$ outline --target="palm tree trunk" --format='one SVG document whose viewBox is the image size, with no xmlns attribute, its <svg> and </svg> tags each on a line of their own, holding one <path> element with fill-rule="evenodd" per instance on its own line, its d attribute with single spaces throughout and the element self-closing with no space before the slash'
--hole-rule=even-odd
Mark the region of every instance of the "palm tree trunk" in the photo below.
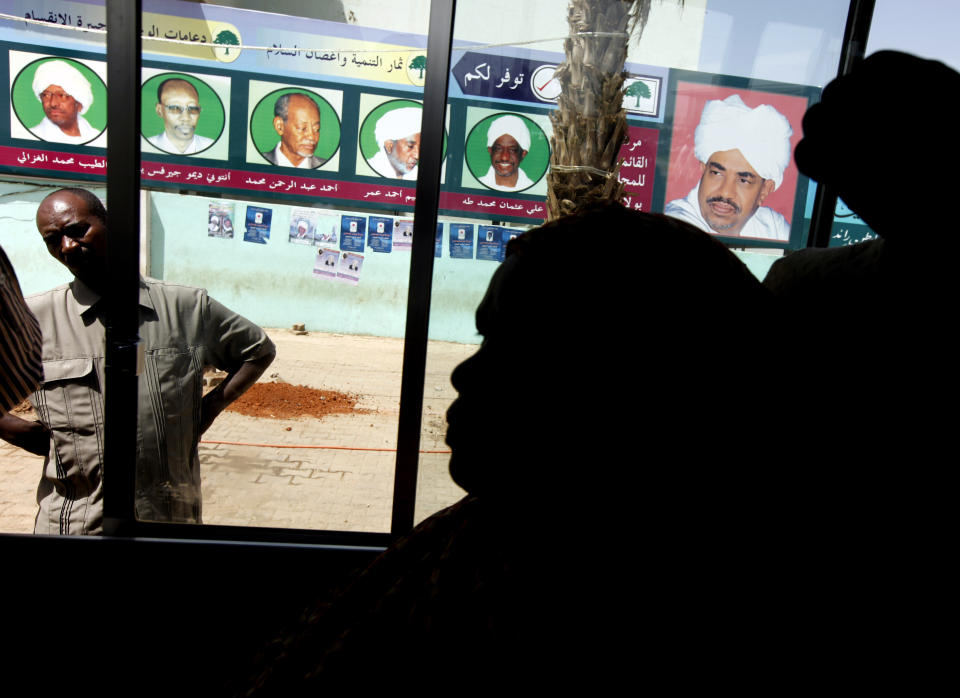
<svg viewBox="0 0 960 698">
<path fill-rule="evenodd" d="M 562 87 L 556 112 L 552 112 L 551 165 L 548 177 L 547 220 L 551 220 L 597 201 L 620 201 L 624 186 L 617 178 L 620 165 L 619 153 L 627 132 L 626 115 L 622 107 L 624 68 L 630 36 L 634 31 L 641 32 L 649 14 L 651 0 L 571 0 L 568 10 L 570 37 L 564 41 L 565 59 L 554 74 Z"/>
</svg>

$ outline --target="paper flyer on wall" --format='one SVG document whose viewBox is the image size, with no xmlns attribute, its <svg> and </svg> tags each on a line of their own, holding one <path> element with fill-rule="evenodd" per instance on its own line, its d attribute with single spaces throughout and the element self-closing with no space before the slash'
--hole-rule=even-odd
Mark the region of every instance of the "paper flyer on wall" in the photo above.
<svg viewBox="0 0 960 698">
<path fill-rule="evenodd" d="M 229 203 L 218 202 L 209 204 L 208 213 L 208 236 L 219 238 L 233 238 L 233 229 L 234 203 Z"/>
<path fill-rule="evenodd" d="M 272 209 L 258 206 L 247 206 L 245 222 L 244 241 L 262 244 L 266 244 L 269 240 L 272 216 Z"/>
<path fill-rule="evenodd" d="M 290 217 L 289 242 L 299 244 L 314 245 L 314 236 L 320 211 L 310 208 L 296 207 L 291 210 Z"/>
<path fill-rule="evenodd" d="M 501 233 L 500 260 L 502 262 L 505 258 L 507 245 L 510 241 L 523 233 L 524 231 L 520 229 L 502 228 Z"/>
<path fill-rule="evenodd" d="M 438 221 L 437 226 L 435 242 L 435 258 L 440 258 L 442 255 L 443 229 L 443 223 Z"/>
<path fill-rule="evenodd" d="M 349 252 L 342 252 L 340 256 L 340 262 L 337 271 L 337 279 L 342 282 L 352 285 L 357 285 L 359 282 L 360 275 L 364 260 L 364 256 L 360 254 Z"/>
<path fill-rule="evenodd" d="M 320 214 L 317 219 L 316 228 L 314 232 L 314 243 L 318 246 L 336 246 L 338 242 L 340 220 L 338 215 L 328 215 Z"/>
<path fill-rule="evenodd" d="M 495 261 L 500 261 L 502 257 L 501 249 L 502 245 L 502 228 L 498 226 L 486 226 L 482 225 L 478 227 L 476 259 L 480 260 Z"/>
<path fill-rule="evenodd" d="M 389 253 L 392 249 L 393 229 L 393 218 L 381 216 L 370 216 L 368 219 L 368 236 L 367 245 L 375 252 Z"/>
<path fill-rule="evenodd" d="M 473 259 L 474 224 L 462 223 L 450 223 L 449 228 L 449 241 L 450 257 L 456 259 Z"/>
<path fill-rule="evenodd" d="M 364 252 L 366 226 L 367 218 L 362 216 L 341 215 L 340 233 L 341 239 L 340 244 L 341 250 L 353 252 Z"/>
<path fill-rule="evenodd" d="M 314 277 L 336 280 L 337 276 L 337 267 L 339 255 L 339 250 L 328 248 L 318 248 L 314 263 L 313 274 Z"/>
<path fill-rule="evenodd" d="M 410 251 L 412 247 L 413 223 L 413 219 L 395 219 L 393 226 L 393 249 L 399 251 Z"/>
</svg>

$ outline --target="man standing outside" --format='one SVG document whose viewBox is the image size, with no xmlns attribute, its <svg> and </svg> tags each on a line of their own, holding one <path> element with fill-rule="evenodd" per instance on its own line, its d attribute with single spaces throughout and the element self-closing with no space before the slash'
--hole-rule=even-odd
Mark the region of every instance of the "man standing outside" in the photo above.
<svg viewBox="0 0 960 698">
<path fill-rule="evenodd" d="M 76 276 L 71 283 L 26 299 L 42 330 L 44 381 L 30 399 L 40 419 L 31 423 L 7 414 L 0 419 L 0 437 L 46 458 L 37 496 L 39 508 L 34 532 L 56 534 L 101 534 L 103 521 L 102 482 L 103 433 L 104 325 L 107 213 L 99 199 L 84 189 L 62 189 L 44 198 L 37 212 L 37 226 L 50 253 Z M 112 466 L 136 468 L 135 510 L 140 520 L 202 522 L 198 444 L 200 436 L 227 405 L 248 389 L 275 357 L 274 345 L 262 330 L 209 297 L 203 289 L 141 278 L 139 294 L 139 333 L 144 351 L 143 370 L 139 376 L 136 462 Z M 209 364 L 228 371 L 227 379 L 201 399 L 203 368 Z"/>
<path fill-rule="evenodd" d="M 318 105 L 305 93 L 286 93 L 275 101 L 273 126 L 281 140 L 273 150 L 262 153 L 263 157 L 274 165 L 304 169 L 313 169 L 321 166 L 326 161 L 316 157 L 314 153 L 319 141 L 321 121 Z"/>
<path fill-rule="evenodd" d="M 32 84 L 33 91 L 41 103 L 45 116 L 37 126 L 31 129 L 33 133 L 44 140 L 52 142 L 80 144 L 91 141 L 99 135 L 100 131 L 91 126 L 83 116 L 89 109 L 93 101 L 93 96 L 90 84 L 80 71 L 65 61 L 59 60 L 53 60 L 42 63 L 36 70 Z"/>
<path fill-rule="evenodd" d="M 387 112 L 376 123 L 374 133 L 379 149 L 375 156 L 368 161 L 371 167 L 383 177 L 415 181 L 417 177 L 421 138 L 420 127 L 423 109 L 415 107 L 401 107 Z"/>
<path fill-rule="evenodd" d="M 521 118 L 511 115 L 503 115 L 492 122 L 487 133 L 487 149 L 490 156 L 491 166 L 487 174 L 480 178 L 479 182 L 492 189 L 503 191 L 520 191 L 528 188 L 535 183 L 520 169 L 519 165 L 526 156 L 531 144 L 531 139 L 529 130 Z"/>
<path fill-rule="evenodd" d="M 790 225 L 780 213 L 762 205 L 763 201 L 781 185 L 784 171 L 790 162 L 790 138 L 793 132 L 788 120 L 770 105 L 761 105 L 753 109 L 746 106 L 738 94 L 722 100 L 709 100 L 704 107 L 700 122 L 695 131 L 695 155 L 701 164 L 702 175 L 699 183 L 685 198 L 672 201 L 666 205 L 664 213 L 692 224 L 707 232 L 726 236 L 789 241 Z"/>
<path fill-rule="evenodd" d="M 170 78 L 160 83 L 157 93 L 156 113 L 163 120 L 164 130 L 159 134 L 148 138 L 148 143 L 165 152 L 188 155 L 204 150 L 214 143 L 213 139 L 196 134 L 196 129 L 201 113 L 198 91 L 189 81 L 178 78 Z"/>
</svg>

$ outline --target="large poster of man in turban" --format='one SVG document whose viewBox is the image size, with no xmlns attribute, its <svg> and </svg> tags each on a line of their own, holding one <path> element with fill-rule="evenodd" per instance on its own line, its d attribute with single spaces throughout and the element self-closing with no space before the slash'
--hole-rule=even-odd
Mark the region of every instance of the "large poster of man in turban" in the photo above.
<svg viewBox="0 0 960 698">
<path fill-rule="evenodd" d="M 807 98 L 749 90 L 679 82 L 677 87 L 664 214 L 684 220 L 712 234 L 728 237 L 789 242 L 798 175 L 792 160 L 793 149 L 800 137 L 800 123 L 808 102 Z"/>
</svg>

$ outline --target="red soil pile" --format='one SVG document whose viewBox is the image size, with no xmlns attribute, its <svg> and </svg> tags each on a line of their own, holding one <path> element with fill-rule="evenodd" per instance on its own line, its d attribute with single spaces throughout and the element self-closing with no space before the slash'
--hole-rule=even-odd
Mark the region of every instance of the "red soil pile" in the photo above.
<svg viewBox="0 0 960 698">
<path fill-rule="evenodd" d="M 226 409 L 248 416 L 263 418 L 288 419 L 304 416 L 314 417 L 320 419 L 331 414 L 347 414 L 365 412 L 355 407 L 360 396 L 329 390 L 323 390 L 285 383 L 264 382 L 255 384 Z"/>
</svg>

